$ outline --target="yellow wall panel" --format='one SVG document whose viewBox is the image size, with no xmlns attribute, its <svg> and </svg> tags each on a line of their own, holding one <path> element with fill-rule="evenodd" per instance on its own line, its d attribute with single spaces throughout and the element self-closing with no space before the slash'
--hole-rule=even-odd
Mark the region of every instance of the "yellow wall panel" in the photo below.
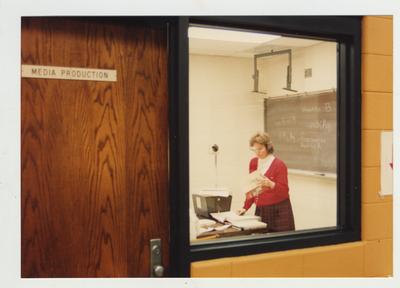
<svg viewBox="0 0 400 288">
<path fill-rule="evenodd" d="M 215 277 L 230 277 L 232 276 L 231 269 L 231 259 L 229 258 L 224 258 L 220 259 L 217 259 L 204 261 L 194 262 L 191 265 L 191 277 L 206 277 L 210 278 Z"/>
<path fill-rule="evenodd" d="M 329 246 L 313 253 L 304 253 L 304 277 L 364 277 L 364 245 L 360 242 L 357 243 Z"/>
<path fill-rule="evenodd" d="M 393 264 L 393 246 L 392 239 L 381 239 L 383 240 L 371 241 L 366 241 L 364 248 L 365 259 L 364 268 L 365 276 L 376 277 L 393 276 L 392 262 Z"/>
<path fill-rule="evenodd" d="M 392 196 L 390 195 L 382 197 L 378 194 L 380 190 L 380 167 L 363 167 L 362 170 L 362 175 L 361 179 L 362 181 L 361 185 L 362 189 L 362 203 L 375 203 L 388 202 L 392 201 Z"/>
<path fill-rule="evenodd" d="M 393 56 L 388 56 L 369 54 L 362 54 L 362 67 L 363 65 L 362 74 L 362 91 L 383 92 L 392 92 L 393 88 L 393 66 L 392 64 L 393 60 Z"/>
<path fill-rule="evenodd" d="M 381 131 L 377 130 L 363 130 L 362 133 L 362 137 L 361 141 L 362 147 L 362 161 L 361 166 L 363 167 L 380 166 L 380 137 Z"/>
<path fill-rule="evenodd" d="M 370 129 L 393 130 L 393 114 L 392 110 L 393 104 L 393 93 L 388 93 L 366 92 L 362 94 L 362 129 Z"/>
<path fill-rule="evenodd" d="M 362 204 L 362 240 L 375 240 L 388 238 L 392 238 L 393 232 L 393 207 L 392 202 L 387 202 L 385 203 Z"/>
<path fill-rule="evenodd" d="M 380 15 L 376 15 L 378 16 L 369 16 L 363 17 L 365 18 L 363 19 L 373 17 L 380 18 L 391 19 L 392 21 L 393 17 L 392 15 L 382 15 L 384 16 Z"/>
<path fill-rule="evenodd" d="M 302 267 L 303 261 L 301 252 L 295 252 L 291 251 L 289 252 L 284 252 L 272 253 L 250 256 L 239 257 L 232 260 L 232 277 L 303 277 Z"/>
<path fill-rule="evenodd" d="M 362 23 L 362 52 L 365 53 L 388 55 L 393 55 L 393 21 L 390 19 L 378 17 L 365 17 Z"/>
</svg>

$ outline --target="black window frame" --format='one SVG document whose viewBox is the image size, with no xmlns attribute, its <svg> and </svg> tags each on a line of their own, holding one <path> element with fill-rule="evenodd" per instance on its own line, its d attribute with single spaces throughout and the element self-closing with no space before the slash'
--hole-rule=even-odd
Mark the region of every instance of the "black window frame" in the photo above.
<svg viewBox="0 0 400 288">
<path fill-rule="evenodd" d="M 171 19 L 169 27 L 169 68 L 170 158 L 171 232 L 170 247 L 170 277 L 190 277 L 190 263 L 196 261 L 254 254 L 352 242 L 361 240 L 361 16 L 356 16 L 188 16 Z M 338 226 L 333 229 L 312 230 L 278 236 L 261 238 L 257 237 L 236 241 L 222 242 L 218 241 L 190 246 L 189 235 L 189 91 L 189 61 L 188 32 L 189 24 L 195 24 L 228 27 L 239 29 L 262 31 L 293 37 L 327 40 L 333 40 L 338 43 L 337 80 L 338 129 L 337 142 L 338 151 L 337 158 L 337 220 Z"/>
</svg>

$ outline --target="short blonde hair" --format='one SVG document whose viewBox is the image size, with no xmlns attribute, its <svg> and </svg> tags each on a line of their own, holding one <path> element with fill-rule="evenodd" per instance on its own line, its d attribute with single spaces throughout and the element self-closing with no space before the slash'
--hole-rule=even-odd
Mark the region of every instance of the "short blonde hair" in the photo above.
<svg viewBox="0 0 400 288">
<path fill-rule="evenodd" d="M 274 152 L 274 148 L 272 142 L 268 133 L 264 132 L 258 132 L 258 133 L 251 137 L 249 143 L 251 148 L 255 143 L 257 143 L 265 146 L 269 154 L 271 154 Z"/>
</svg>

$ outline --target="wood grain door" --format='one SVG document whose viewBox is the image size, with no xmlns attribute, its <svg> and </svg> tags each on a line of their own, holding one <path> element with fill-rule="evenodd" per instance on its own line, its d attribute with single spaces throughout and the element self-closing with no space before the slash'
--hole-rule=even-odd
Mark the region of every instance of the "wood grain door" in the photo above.
<svg viewBox="0 0 400 288">
<path fill-rule="evenodd" d="M 22 64 L 105 69 L 116 69 L 117 82 L 21 78 L 21 103 L 22 107 L 21 146 L 21 217 L 21 277 L 146 277 L 150 275 L 149 250 L 149 239 L 162 238 L 163 265 L 168 273 L 169 252 L 168 140 L 167 41 L 165 25 L 135 22 L 117 19 L 54 18 L 22 18 Z"/>
</svg>

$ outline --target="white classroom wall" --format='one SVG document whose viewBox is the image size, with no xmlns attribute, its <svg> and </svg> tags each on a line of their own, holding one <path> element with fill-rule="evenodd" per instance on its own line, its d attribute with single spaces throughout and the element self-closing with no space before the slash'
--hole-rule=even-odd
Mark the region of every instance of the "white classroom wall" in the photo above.
<svg viewBox="0 0 400 288">
<path fill-rule="evenodd" d="M 240 191 L 240 179 L 248 173 L 248 161 L 252 157 L 252 153 L 249 149 L 248 139 L 257 131 L 263 131 L 263 98 L 252 92 L 252 62 L 247 58 L 223 57 L 194 55 L 190 55 L 189 76 L 189 109 L 190 187 L 191 193 L 196 192 L 204 188 L 211 188 L 215 187 L 216 178 L 214 156 L 211 152 L 211 146 L 216 143 L 220 149 L 218 153 L 218 186 L 228 188 L 232 193 L 232 209 L 239 209 L 243 201 Z"/>
<path fill-rule="evenodd" d="M 242 180 L 248 172 L 248 164 L 253 155 L 249 148 L 248 140 L 255 132 L 263 130 L 264 107 L 263 97 L 285 95 L 291 92 L 280 89 L 286 85 L 286 76 L 287 56 L 279 56 L 263 61 L 259 64 L 260 74 L 260 91 L 266 91 L 267 94 L 253 93 L 253 82 L 252 78 L 253 70 L 253 58 L 214 56 L 191 54 L 189 60 L 189 103 L 190 193 L 195 193 L 204 188 L 215 188 L 216 178 L 214 156 L 211 152 L 211 146 L 216 143 L 220 148 L 218 155 L 218 187 L 227 187 L 233 196 L 231 210 L 239 209 L 243 205 L 244 195 L 240 190 Z M 336 180 L 317 177 L 289 174 L 290 195 L 295 217 L 296 230 L 332 226 L 336 226 Z M 324 43 L 294 51 L 292 55 L 293 72 L 292 77 L 292 88 L 300 92 L 330 89 L 336 87 L 336 45 L 332 43 Z M 304 68 L 312 68 L 313 77 L 304 79 Z M 192 199 L 190 195 L 190 206 L 193 207 Z M 253 207 L 248 213 L 255 213 Z"/>
<path fill-rule="evenodd" d="M 298 90 L 298 92 L 308 92 L 324 90 L 336 88 L 336 75 L 337 71 L 336 66 L 336 43 L 330 42 L 323 42 L 323 43 L 299 49 L 293 49 L 292 56 L 292 89 Z M 260 58 L 258 66 L 260 71 L 259 88 L 260 91 L 267 92 L 266 97 L 270 97 L 281 96 L 294 93 L 282 89 L 286 84 L 286 68 L 289 62 L 287 54 Z M 308 78 L 304 78 L 304 71 L 307 67 L 312 69 L 312 77 Z"/>
</svg>

